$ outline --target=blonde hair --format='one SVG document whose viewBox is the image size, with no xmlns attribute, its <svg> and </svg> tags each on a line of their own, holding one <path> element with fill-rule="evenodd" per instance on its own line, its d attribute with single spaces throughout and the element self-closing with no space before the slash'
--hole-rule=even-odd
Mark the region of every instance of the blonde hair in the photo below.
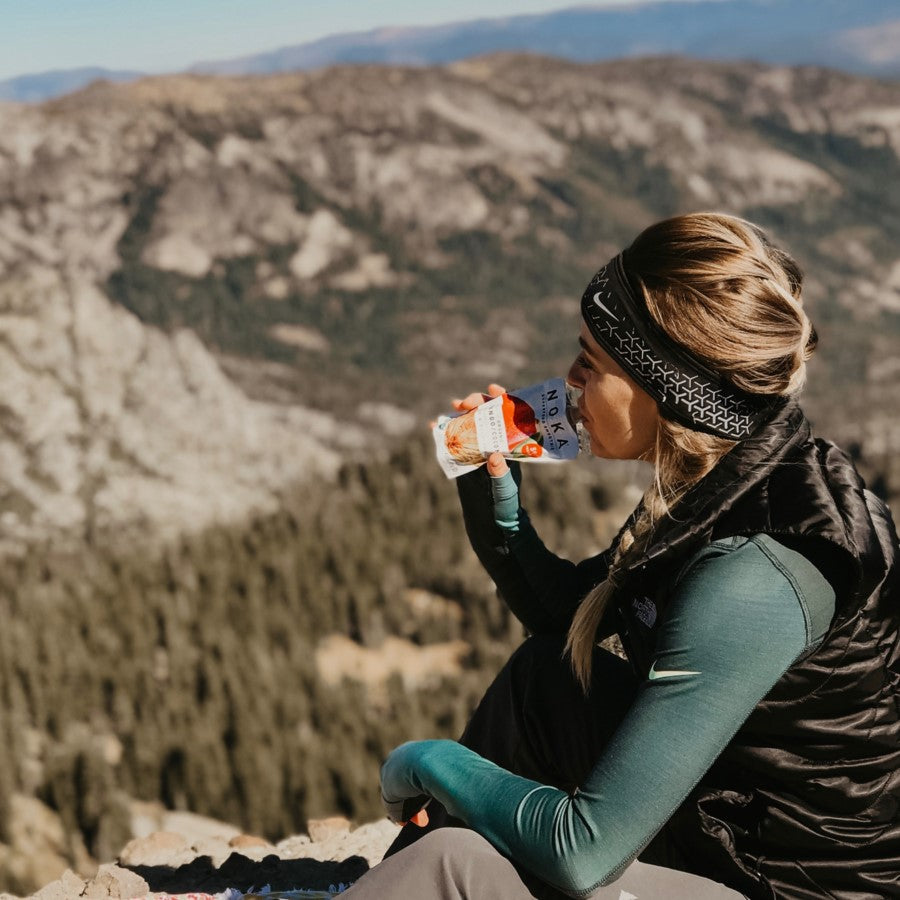
<svg viewBox="0 0 900 900">
<path fill-rule="evenodd" d="M 790 256 L 770 243 L 760 229 L 744 220 L 718 213 L 697 213 L 664 220 L 643 231 L 625 253 L 625 267 L 634 288 L 642 293 L 651 316 L 668 335 L 744 391 L 757 394 L 795 395 L 805 382 L 806 363 L 816 349 L 817 335 L 801 304 L 802 272 Z M 645 549 L 658 523 L 671 513 L 688 489 L 704 477 L 737 442 L 699 432 L 660 417 L 655 442 L 653 482 L 645 493 L 637 520 L 621 534 L 606 579 L 589 592 L 581 603 L 569 628 L 566 648 L 576 675 L 587 692 L 597 630 L 627 563 Z"/>
</svg>

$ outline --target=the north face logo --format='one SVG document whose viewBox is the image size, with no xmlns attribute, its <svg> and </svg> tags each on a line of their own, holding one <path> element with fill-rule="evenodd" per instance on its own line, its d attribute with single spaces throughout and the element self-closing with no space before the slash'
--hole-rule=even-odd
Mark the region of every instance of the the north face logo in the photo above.
<svg viewBox="0 0 900 900">
<path fill-rule="evenodd" d="M 647 596 L 642 598 L 634 598 L 632 601 L 632 608 L 635 615 L 642 624 L 649 628 L 653 626 L 657 617 L 657 609 L 655 603 Z"/>
</svg>

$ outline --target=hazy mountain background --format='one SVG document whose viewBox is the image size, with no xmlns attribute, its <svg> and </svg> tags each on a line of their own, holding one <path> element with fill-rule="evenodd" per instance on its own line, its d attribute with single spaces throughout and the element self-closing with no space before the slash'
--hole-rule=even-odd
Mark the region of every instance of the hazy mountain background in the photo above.
<svg viewBox="0 0 900 900">
<path fill-rule="evenodd" d="M 584 5 L 541 14 L 479 19 L 426 27 L 396 27 L 337 34 L 321 39 L 235 59 L 200 62 L 189 70 L 198 73 L 235 75 L 268 74 L 342 64 L 382 63 L 416 65 L 442 64 L 497 51 L 537 53 L 585 62 L 636 56 L 679 54 L 701 59 L 759 61 L 776 64 L 807 64 L 843 69 L 854 73 L 893 78 L 900 74 L 900 11 L 895 0 L 683 0 L 679 2 L 646 2 L 598 7 Z M 101 78 L 116 82 L 136 79 L 141 73 L 87 68 L 27 74 L 0 82 L 0 99 L 30 102 L 61 95 Z"/>
<path fill-rule="evenodd" d="M 584 5 L 547 13 L 478 20 L 424 28 L 386 28 L 363 33 L 337 35 L 313 42 L 232 60 L 205 63 L 192 67 L 192 71 L 220 74 L 264 74 L 341 63 L 367 63 L 440 64 L 494 51 L 526 51 L 585 62 L 655 54 L 679 54 L 699 58 L 725 60 L 751 59 L 773 63 L 827 65 L 865 74 L 889 76 L 900 74 L 900 9 L 890 0 L 687 0 L 680 2 L 644 2 L 597 7 Z"/>
<path fill-rule="evenodd" d="M 47 71 L 22 75 L 0 81 L 0 100 L 30 103 L 40 101 L 75 91 L 96 80 L 104 80 L 114 82 L 123 82 L 132 81 L 144 76 L 143 72 L 131 70 L 112 70 L 97 66 L 90 66 L 79 68 Z"/>
<path fill-rule="evenodd" d="M 521 636 L 466 547 L 453 490 L 433 465 L 424 423 L 452 397 L 495 379 L 513 386 L 562 372 L 575 350 L 579 294 L 595 270 L 647 223 L 676 212 L 713 207 L 754 219 L 796 254 L 806 273 L 806 301 L 822 338 L 804 404 L 818 430 L 853 448 L 872 486 L 894 502 L 900 489 L 898 386 L 900 358 L 900 84 L 830 70 L 659 57 L 590 64 L 501 53 L 437 67 L 355 66 L 245 78 L 189 74 L 91 88 L 40 105 L 0 104 L 0 552 L 0 873 L 7 887 L 25 893 L 69 864 L 84 870 L 122 847 L 136 798 L 213 815 L 274 838 L 298 829 L 309 815 L 376 816 L 378 763 L 392 745 L 412 737 L 456 734 L 479 693 Z M 601 549 L 639 495 L 640 468 L 587 462 L 529 476 L 525 496 L 550 546 L 576 556 Z"/>
</svg>

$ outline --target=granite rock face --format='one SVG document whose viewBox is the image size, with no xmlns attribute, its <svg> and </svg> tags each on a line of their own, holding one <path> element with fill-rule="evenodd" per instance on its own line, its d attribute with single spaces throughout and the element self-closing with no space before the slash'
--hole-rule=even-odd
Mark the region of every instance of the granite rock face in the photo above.
<svg viewBox="0 0 900 900">
<path fill-rule="evenodd" d="M 329 415 L 294 405 L 275 405 L 250 400 L 227 376 L 191 330 L 168 335 L 140 323 L 132 314 L 109 301 L 91 280 L 45 271 L 41 284 L 0 282 L 6 315 L 0 316 L 0 377 L 8 389 L 3 406 L 4 437 L 0 443 L 0 467 L 4 492 L 0 531 L 9 542 L 57 533 L 87 534 L 120 528 L 149 529 L 165 536 L 238 517 L 253 509 L 273 509 L 283 484 L 333 470 L 339 458 L 334 448 L 335 426 Z"/>
</svg>

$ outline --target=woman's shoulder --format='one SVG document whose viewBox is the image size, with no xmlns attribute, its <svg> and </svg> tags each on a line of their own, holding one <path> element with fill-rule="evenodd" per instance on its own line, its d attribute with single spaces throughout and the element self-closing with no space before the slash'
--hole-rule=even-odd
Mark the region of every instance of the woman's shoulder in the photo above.
<svg viewBox="0 0 900 900">
<path fill-rule="evenodd" d="M 809 643 L 817 642 L 826 633 L 834 615 L 836 594 L 828 578 L 807 554 L 770 534 L 760 532 L 717 539 L 695 552 L 682 566 L 675 579 L 675 586 L 695 592 L 715 594 L 720 605 L 727 605 L 730 598 L 745 604 L 749 597 L 760 606 L 784 607 L 785 601 L 796 604 L 803 616 Z"/>
</svg>

